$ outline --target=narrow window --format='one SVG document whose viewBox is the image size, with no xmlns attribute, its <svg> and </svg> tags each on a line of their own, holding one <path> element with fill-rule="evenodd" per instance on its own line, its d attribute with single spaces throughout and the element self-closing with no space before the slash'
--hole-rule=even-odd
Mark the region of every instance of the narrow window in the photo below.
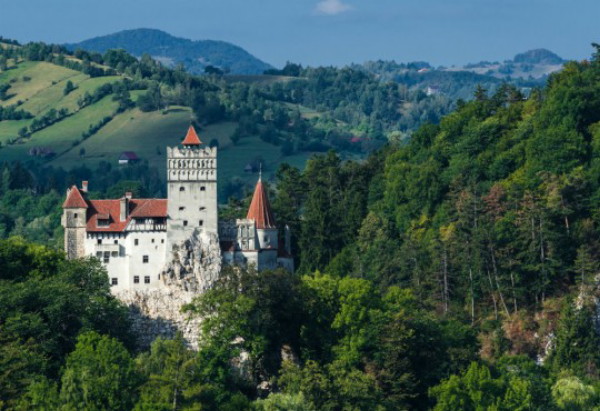
<svg viewBox="0 0 600 411">
<path fill-rule="evenodd" d="M 114 240 L 114 244 L 118 244 L 118 240 Z"/>
<path fill-rule="evenodd" d="M 111 254 L 112 257 L 118 257 L 119 254 L 118 251 L 112 251 Z"/>
<path fill-rule="evenodd" d="M 161 244 L 164 244 L 164 239 L 161 239 Z"/>
<path fill-rule="evenodd" d="M 149 261 L 149 257 L 148 255 L 144 255 L 143 258 L 143 263 L 148 263 Z"/>
<path fill-rule="evenodd" d="M 186 220 L 183 221 L 183 226 L 187 226 L 188 225 L 188 221 Z"/>
<path fill-rule="evenodd" d="M 139 284 L 140 280 L 140 277 L 138 276 L 134 276 L 133 282 L 136 284 Z"/>
<path fill-rule="evenodd" d="M 153 238 L 151 241 L 151 243 L 155 243 L 155 239 Z"/>
<path fill-rule="evenodd" d="M 103 258 L 103 262 L 105 263 L 109 263 L 110 256 L 110 252 L 104 252 Z"/>
<path fill-rule="evenodd" d="M 139 239 L 134 239 L 134 245 L 137 246 L 139 245 Z"/>
<path fill-rule="evenodd" d="M 74 213 L 74 218 L 77 219 L 78 217 L 78 213 Z"/>
<path fill-rule="evenodd" d="M 112 279 L 111 277 L 111 285 L 115 286 L 118 285 L 118 278 L 113 277 Z"/>
<path fill-rule="evenodd" d="M 96 257 L 100 259 L 101 258 L 102 258 L 103 253 L 100 251 L 99 250 L 96 254 Z"/>
<path fill-rule="evenodd" d="M 102 244 L 102 239 L 97 239 L 97 244 L 100 244 L 98 245 Z"/>
<path fill-rule="evenodd" d="M 150 276 L 145 276 L 144 278 L 144 282 L 145 284 L 149 284 L 150 282 Z"/>
<path fill-rule="evenodd" d="M 200 220 L 199 222 L 199 226 L 203 226 L 203 220 Z"/>
<path fill-rule="evenodd" d="M 206 189 L 206 187 L 205 186 L 201 186 L 200 189 L 200 191 L 205 191 Z"/>
</svg>

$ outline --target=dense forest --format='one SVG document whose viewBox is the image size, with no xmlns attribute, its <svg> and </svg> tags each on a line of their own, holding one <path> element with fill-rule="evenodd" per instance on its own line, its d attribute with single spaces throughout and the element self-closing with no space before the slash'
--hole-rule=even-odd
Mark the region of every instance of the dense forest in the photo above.
<svg viewBox="0 0 600 411">
<path fill-rule="evenodd" d="M 152 410 L 183 409 L 331 410 L 404 409 L 464 410 L 588 410 L 600 406 L 600 366 L 596 279 L 600 265 L 599 220 L 600 182 L 600 45 L 590 61 L 567 63 L 563 71 L 551 76 L 546 87 L 526 96 L 513 86 L 501 85 L 492 93 L 480 86 L 471 102 L 462 102 L 438 123 L 421 126 L 409 140 L 388 144 L 360 162 L 344 161 L 333 151 L 312 157 L 304 170 L 282 165 L 270 190 L 275 216 L 292 227 L 297 273 L 225 269 L 219 282 L 184 308 L 191 314 L 203 317 L 200 350 L 190 351 L 181 338 L 156 340 L 147 352 L 136 347 L 129 333 L 125 308 L 110 295 L 106 275 L 96 261 L 65 261 L 62 252 L 15 237 L 0 242 L 0 406 L 9 409 L 119 409 Z M 42 174 L 16 165 L 3 168 L 3 199 L 20 191 L 20 180 L 30 178 L 29 195 L 45 191 Z M 99 185 L 107 191 L 122 179 L 139 177 L 114 176 Z M 243 204 L 232 199 L 227 213 L 244 212 Z M 267 92 L 287 94 L 285 87 Z M 242 107 L 245 98 L 230 100 Z M 329 103 L 307 95 L 320 105 Z"/>
</svg>

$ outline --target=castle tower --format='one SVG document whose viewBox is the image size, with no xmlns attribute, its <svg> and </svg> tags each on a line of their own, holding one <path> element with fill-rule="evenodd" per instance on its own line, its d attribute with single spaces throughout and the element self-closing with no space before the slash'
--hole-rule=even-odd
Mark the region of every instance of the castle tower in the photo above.
<svg viewBox="0 0 600 411">
<path fill-rule="evenodd" d="M 186 135 L 180 147 L 167 147 L 168 214 L 167 227 L 167 252 L 171 251 L 173 245 L 188 239 L 196 228 L 218 236 L 217 174 L 217 148 L 203 146 L 193 126 L 190 126 Z"/>
<path fill-rule="evenodd" d="M 67 191 L 67 196 L 63 206 L 62 224 L 65 229 L 64 236 L 64 244 L 65 250 L 69 259 L 85 257 L 85 245 L 88 204 L 85 199 L 81 191 L 75 185 Z M 82 191 L 87 193 L 87 180 L 82 184 Z"/>
<path fill-rule="evenodd" d="M 262 182 L 262 176 L 260 176 L 256 186 L 246 219 L 249 220 L 254 220 L 256 231 L 256 239 L 257 249 L 278 249 L 278 232 L 265 188 Z"/>
</svg>

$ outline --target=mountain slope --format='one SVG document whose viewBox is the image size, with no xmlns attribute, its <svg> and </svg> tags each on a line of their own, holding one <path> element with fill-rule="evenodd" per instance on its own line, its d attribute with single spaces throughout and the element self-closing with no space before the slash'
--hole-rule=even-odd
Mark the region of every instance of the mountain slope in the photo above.
<svg viewBox="0 0 600 411">
<path fill-rule="evenodd" d="M 188 71 L 195 74 L 203 73 L 206 66 L 212 65 L 234 74 L 260 74 L 273 67 L 258 59 L 240 47 L 223 41 L 205 40 L 194 41 L 173 36 L 163 31 L 152 29 L 135 29 L 122 31 L 109 35 L 97 37 L 80 42 L 66 45 L 70 49 L 80 48 L 86 50 L 104 53 L 107 49 L 123 49 L 138 57 L 146 53 L 168 66 L 173 66 L 182 62 Z"/>
</svg>

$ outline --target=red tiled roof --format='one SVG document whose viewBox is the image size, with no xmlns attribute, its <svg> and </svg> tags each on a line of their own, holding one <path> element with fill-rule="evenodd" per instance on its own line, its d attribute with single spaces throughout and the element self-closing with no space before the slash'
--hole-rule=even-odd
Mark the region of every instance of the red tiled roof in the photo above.
<svg viewBox="0 0 600 411">
<path fill-rule="evenodd" d="M 132 161 L 139 160 L 139 159 L 136 153 L 132 151 L 123 151 L 119 158 L 121 160 L 128 160 Z"/>
<path fill-rule="evenodd" d="M 201 145 L 202 143 L 197 134 L 193 126 L 191 124 L 186 135 L 184 139 L 181 144 L 184 145 Z"/>
<path fill-rule="evenodd" d="M 168 199 L 131 199 L 130 202 L 130 207 L 133 207 L 133 209 L 130 208 L 130 215 L 132 218 L 155 217 L 167 217 Z"/>
<path fill-rule="evenodd" d="M 128 216 L 124 221 L 120 221 L 120 199 L 112 200 L 90 200 L 91 206 L 88 212 L 87 227 L 87 232 L 122 232 L 133 218 L 148 218 L 150 217 L 167 218 L 167 199 L 133 199 L 129 200 L 129 212 Z M 98 226 L 98 218 L 105 220 L 109 219 L 109 226 Z"/>
<path fill-rule="evenodd" d="M 276 228 L 275 221 L 271 210 L 266 191 L 262 183 L 262 179 L 259 179 L 247 214 L 247 219 L 252 219 L 255 221 L 257 229 Z"/>
<path fill-rule="evenodd" d="M 62 206 L 62 208 L 88 208 L 88 205 L 83 196 L 81 192 L 77 187 L 78 186 L 73 185 L 69 191 L 68 189 L 67 197 L 65 201 Z"/>
</svg>

